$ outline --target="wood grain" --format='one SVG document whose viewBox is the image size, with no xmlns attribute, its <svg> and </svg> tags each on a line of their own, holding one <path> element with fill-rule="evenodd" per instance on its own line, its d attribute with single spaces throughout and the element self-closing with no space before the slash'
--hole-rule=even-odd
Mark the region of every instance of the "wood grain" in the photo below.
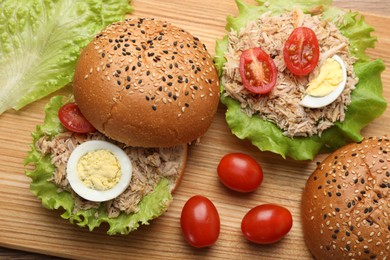
<svg viewBox="0 0 390 260">
<path fill-rule="evenodd" d="M 23 160 L 26 156 L 31 138 L 30 134 L 43 119 L 43 107 L 48 101 L 48 97 L 17 111 L 9 111 L 0 116 L 0 246 L 23 251 L 0 249 L 0 258 L 41 259 L 42 255 L 29 254 L 25 251 L 70 258 L 91 259 L 101 258 L 118 259 L 147 257 L 168 259 L 201 258 L 248 259 L 252 258 L 275 259 L 312 259 L 303 242 L 299 212 L 300 196 L 306 180 L 315 167 L 315 162 L 323 159 L 326 155 L 320 155 L 312 162 L 297 162 L 289 159 L 285 160 L 276 155 L 259 151 L 247 142 L 239 140 L 232 135 L 224 120 L 225 107 L 221 105 L 211 127 L 199 145 L 191 147 L 186 172 L 181 184 L 175 195 L 173 204 L 163 216 L 153 221 L 150 226 L 144 226 L 127 236 L 108 236 L 105 232 L 105 226 L 92 232 L 77 227 L 60 218 L 61 211 L 52 211 L 42 208 L 40 202 L 29 191 L 30 180 L 24 174 Z M 213 55 L 216 40 L 225 34 L 224 27 L 227 14 L 238 14 L 234 1 L 178 0 L 169 1 L 147 0 L 133 0 L 135 11 L 132 15 L 142 17 L 153 17 L 167 20 L 190 31 L 204 42 Z M 221 219 L 221 233 L 218 241 L 213 247 L 206 249 L 193 249 L 182 238 L 179 222 L 181 209 L 187 199 L 196 194 L 201 194 L 210 198 L 218 209 Z M 241 234 L 240 223 L 243 216 L 250 208 L 263 203 L 276 203 L 288 207 L 293 214 L 294 224 L 290 233 L 280 242 L 271 246 L 261 246 L 248 243 Z M 223 187 L 217 179 L 216 168 L 220 158 L 228 152 L 244 152 L 250 154 L 262 164 L 265 175 L 263 185 L 256 192 L 244 195 L 232 192 Z M 369 55 L 374 58 L 380 58 L 384 60 L 386 67 L 390 67 L 390 34 L 387 27 L 390 22 L 390 18 L 386 17 L 390 9 L 389 1 L 347 1 L 339 0 L 334 3 L 341 7 L 357 9 L 365 13 L 367 22 L 374 26 L 379 40 L 375 49 L 369 50 Z M 388 108 L 383 116 L 376 120 L 363 130 L 364 136 L 390 134 L 390 112 Z M 390 72 L 388 68 L 383 74 L 384 96 L 390 100 Z M 67 94 L 70 90 L 66 88 L 55 94 Z"/>
</svg>

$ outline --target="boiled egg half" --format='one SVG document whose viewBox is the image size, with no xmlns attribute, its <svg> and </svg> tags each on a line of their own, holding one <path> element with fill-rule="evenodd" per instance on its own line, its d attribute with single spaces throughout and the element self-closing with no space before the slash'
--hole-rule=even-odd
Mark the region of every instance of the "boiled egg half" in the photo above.
<svg viewBox="0 0 390 260">
<path fill-rule="evenodd" d="M 91 140 L 83 143 L 76 147 L 71 154 L 67 164 L 67 178 L 72 188 L 78 195 L 87 200 L 97 202 L 107 201 L 115 198 L 125 191 L 131 181 L 132 173 L 132 164 L 127 154 L 119 147 L 106 141 L 96 140 Z"/>
<path fill-rule="evenodd" d="M 308 88 L 306 90 L 306 94 L 300 103 L 303 106 L 310 108 L 320 108 L 328 105 L 335 101 L 340 95 L 343 91 L 345 87 L 347 79 L 347 74 L 346 67 L 344 62 L 338 55 L 334 55 L 332 58 L 328 58 L 324 63 L 320 69 L 319 75 L 308 84 Z"/>
</svg>

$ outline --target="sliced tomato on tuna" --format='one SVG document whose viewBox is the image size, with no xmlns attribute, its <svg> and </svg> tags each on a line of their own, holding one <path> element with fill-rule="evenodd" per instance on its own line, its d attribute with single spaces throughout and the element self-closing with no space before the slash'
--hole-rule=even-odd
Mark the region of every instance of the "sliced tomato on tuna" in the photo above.
<svg viewBox="0 0 390 260">
<path fill-rule="evenodd" d="M 294 74 L 300 76 L 306 75 L 313 71 L 316 66 L 317 66 L 320 52 L 319 47 L 318 40 L 314 31 L 309 28 L 305 27 L 299 27 L 293 30 L 293 31 L 285 43 L 283 52 L 284 58 L 285 63 L 288 69 Z"/>
<path fill-rule="evenodd" d="M 276 84 L 277 76 L 277 70 L 274 62 L 272 58 L 259 47 L 243 50 L 240 59 L 240 73 L 244 87 L 251 92 L 257 94 L 265 94 L 271 91 Z"/>
</svg>

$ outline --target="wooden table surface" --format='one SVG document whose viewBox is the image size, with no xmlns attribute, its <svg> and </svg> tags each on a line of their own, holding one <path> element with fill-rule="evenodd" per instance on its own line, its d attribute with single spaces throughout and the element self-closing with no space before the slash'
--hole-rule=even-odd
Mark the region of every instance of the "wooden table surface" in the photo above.
<svg viewBox="0 0 390 260">
<path fill-rule="evenodd" d="M 55 256 L 74 258 L 100 258 L 87 250 L 94 247 L 92 242 L 96 240 L 96 247 L 102 247 L 107 251 L 116 248 L 116 243 L 129 246 L 128 251 L 118 255 L 113 251 L 112 256 L 116 258 L 132 257 L 132 243 L 148 243 L 144 248 L 144 256 L 150 258 L 179 258 L 183 256 L 195 258 L 229 258 L 229 252 L 234 252 L 242 258 L 254 258 L 253 251 L 263 251 L 267 257 L 273 256 L 277 259 L 310 259 L 310 255 L 304 246 L 300 229 L 298 206 L 301 192 L 306 179 L 314 168 L 314 162 L 296 162 L 289 160 L 283 160 L 278 156 L 258 151 L 245 141 L 241 141 L 232 136 L 224 121 L 224 107 L 220 106 L 215 121 L 199 146 L 191 150 L 186 174 L 175 196 L 172 208 L 160 218 L 152 222 L 152 226 L 144 227 L 125 238 L 112 238 L 99 231 L 94 234 L 73 226 L 59 217 L 59 212 L 42 209 L 40 203 L 28 190 L 29 180 L 24 174 L 23 160 L 29 148 L 30 134 L 43 119 L 43 107 L 48 100 L 47 98 L 26 107 L 18 112 L 10 111 L 0 116 L 0 165 L 1 169 L 0 184 L 0 259 L 51 259 Z M 170 1 L 148 0 L 133 0 L 132 4 L 135 9 L 132 15 L 165 19 L 192 32 L 206 44 L 210 52 L 214 54 L 215 40 L 225 34 L 224 28 L 226 15 L 238 13 L 233 0 L 176 0 Z M 233 227 L 241 223 L 237 216 L 242 216 L 247 210 L 260 203 L 271 202 L 283 204 L 291 209 L 294 219 L 294 226 L 289 235 L 278 244 L 268 247 L 252 245 L 239 238 L 239 229 Z M 215 246 L 209 249 L 196 250 L 189 247 L 180 235 L 179 218 L 181 209 L 187 199 L 197 193 L 209 196 L 220 210 L 222 224 L 220 238 Z M 228 191 L 218 183 L 215 170 L 219 158 L 227 152 L 239 151 L 251 154 L 264 165 L 265 177 L 262 187 L 253 194 L 242 196 Z M 376 49 L 368 51 L 372 57 L 384 59 L 386 67 L 390 67 L 390 33 L 387 28 L 390 21 L 390 0 L 335 0 L 334 5 L 341 7 L 361 11 L 366 15 L 366 20 L 375 26 L 379 40 Z M 383 117 L 375 121 L 363 131 L 364 136 L 390 134 L 390 112 L 388 108 Z M 390 73 L 388 68 L 383 74 L 384 94 L 390 101 Z M 9 224 L 9 217 L 21 220 Z M 89 248 L 85 251 L 77 245 L 84 245 Z M 287 185 L 287 189 L 278 191 L 282 185 Z M 319 155 L 315 160 L 321 160 L 326 155 Z M 15 229 L 15 235 L 9 235 L 11 229 Z M 7 207 L 3 200 L 12 201 Z M 61 240 L 57 235 L 64 236 L 63 246 Z M 72 239 L 76 241 L 76 246 L 68 241 Z M 5 195 L 5 189 L 14 189 Z M 166 228 L 174 231 L 165 233 Z M 22 209 L 26 204 L 30 209 Z M 304 172 L 300 174 L 302 167 Z M 79 254 L 74 253 L 79 250 Z"/>
</svg>

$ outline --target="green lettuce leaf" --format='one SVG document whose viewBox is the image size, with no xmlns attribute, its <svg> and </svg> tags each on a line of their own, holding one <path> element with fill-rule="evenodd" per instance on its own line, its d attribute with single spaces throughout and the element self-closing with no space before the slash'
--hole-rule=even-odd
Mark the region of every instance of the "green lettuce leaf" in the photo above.
<svg viewBox="0 0 390 260">
<path fill-rule="evenodd" d="M 72 81 L 74 68 L 81 49 L 87 45 L 96 33 L 112 22 L 124 19 L 124 15 L 132 10 L 128 0 L 89 0 L 85 1 L 69 0 L 57 0 L 53 1 L 43 0 L 16 1 L 12 0 L 2 0 L 0 4 L 0 114 L 9 108 L 19 109 L 63 87 Z"/>
<path fill-rule="evenodd" d="M 377 39 L 371 35 L 373 28 L 366 24 L 363 17 L 356 12 L 347 12 L 331 6 L 332 1 L 312 0 L 292 0 L 287 2 L 282 0 L 268 1 L 269 6 L 264 5 L 266 1 L 257 0 L 258 5 L 247 4 L 241 0 L 235 0 L 240 11 L 237 17 L 228 16 L 226 30 L 238 30 L 246 25 L 248 21 L 255 19 L 268 10 L 276 14 L 286 10 L 291 10 L 295 7 L 299 7 L 305 12 L 320 5 L 324 10 L 324 18 L 333 21 L 339 28 L 343 35 L 349 38 L 351 54 L 358 59 L 353 68 L 360 81 L 351 95 L 351 103 L 346 113 L 346 118 L 344 122 L 338 122 L 332 127 L 324 131 L 321 136 L 303 137 L 290 138 L 283 135 L 281 130 L 274 124 L 255 116 L 249 117 L 241 111 L 239 102 L 222 94 L 225 90 L 221 85 L 221 102 L 227 106 L 226 120 L 233 134 L 242 139 L 248 139 L 262 151 L 269 151 L 279 154 L 284 158 L 289 157 L 296 160 L 312 160 L 320 152 L 326 152 L 334 150 L 350 141 L 359 141 L 364 138 L 359 131 L 380 115 L 386 110 L 387 103 L 382 94 L 382 88 L 381 73 L 385 68 L 382 60 L 371 60 L 365 53 L 366 48 L 372 48 Z M 221 77 L 225 61 L 224 54 L 227 50 L 228 43 L 227 36 L 217 42 L 216 47 L 215 64 Z"/>
<path fill-rule="evenodd" d="M 50 161 L 50 156 L 45 156 L 38 151 L 34 145 L 37 140 L 45 135 L 54 136 L 64 130 L 57 116 L 59 108 L 69 101 L 64 97 L 55 95 L 45 107 L 45 120 L 43 125 L 37 126 L 36 131 L 32 133 L 33 141 L 31 145 L 31 150 L 24 161 L 25 165 L 30 164 L 35 166 L 34 170 L 25 172 L 32 179 L 30 189 L 42 202 L 43 207 L 50 209 L 58 209 L 63 208 L 65 212 L 60 217 L 67 219 L 72 223 L 76 224 L 81 227 L 88 227 L 91 231 L 102 223 L 106 222 L 110 226 L 107 232 L 109 235 L 120 234 L 126 234 L 138 228 L 141 224 L 148 225 L 149 221 L 159 216 L 165 212 L 169 204 L 173 199 L 170 191 L 168 179 L 163 179 L 158 183 L 153 192 L 144 197 L 139 204 L 139 212 L 132 214 L 126 214 L 122 212 L 117 218 L 109 218 L 102 202 L 98 209 L 81 210 L 75 211 L 74 206 L 74 200 L 71 194 L 66 191 L 59 191 L 56 185 L 48 180 L 53 176 L 55 168 Z"/>
<path fill-rule="evenodd" d="M 275 14 L 277 14 L 292 10 L 295 8 L 299 8 L 305 12 L 308 12 L 314 8 L 322 6 L 322 7 L 329 6 L 332 2 L 332 0 L 294 0 L 290 1 L 282 0 L 255 0 L 258 4 L 257 6 L 253 5 L 247 5 L 244 1 L 240 0 L 235 0 L 239 10 L 239 14 L 237 17 L 229 16 L 227 18 L 227 24 L 226 28 L 229 32 L 232 29 L 237 31 L 245 26 L 249 21 L 256 20 L 261 14 L 269 11 Z"/>
</svg>

